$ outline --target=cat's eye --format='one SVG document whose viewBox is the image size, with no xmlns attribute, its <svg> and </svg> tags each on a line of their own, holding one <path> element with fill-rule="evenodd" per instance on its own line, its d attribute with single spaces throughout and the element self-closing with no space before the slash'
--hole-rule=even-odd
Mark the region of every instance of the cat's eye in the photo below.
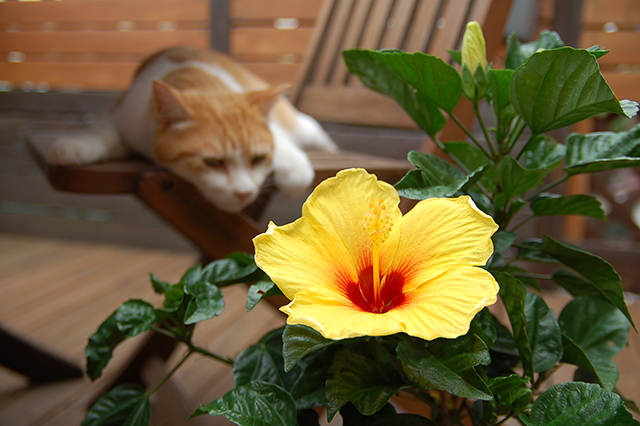
<svg viewBox="0 0 640 426">
<path fill-rule="evenodd" d="M 215 158 L 204 158 L 204 163 L 208 166 L 212 168 L 220 168 L 224 167 L 225 163 L 223 159 Z"/>
<path fill-rule="evenodd" d="M 253 166 L 258 165 L 266 160 L 267 156 L 265 155 L 257 155 L 253 157 L 252 156 L 251 163 Z"/>
</svg>

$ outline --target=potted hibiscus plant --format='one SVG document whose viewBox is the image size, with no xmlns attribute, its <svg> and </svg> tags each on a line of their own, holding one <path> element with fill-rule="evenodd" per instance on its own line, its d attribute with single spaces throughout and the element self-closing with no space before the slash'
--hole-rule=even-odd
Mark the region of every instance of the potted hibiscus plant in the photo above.
<svg viewBox="0 0 640 426">
<path fill-rule="evenodd" d="M 222 416 L 237 424 L 281 426 L 318 425 L 318 406 L 326 410 L 329 421 L 339 413 L 345 425 L 499 425 L 509 421 L 529 426 L 556 425 L 639 425 L 630 412 L 639 409 L 616 390 L 619 372 L 612 358 L 626 345 L 630 328 L 637 329 L 628 310 L 620 277 L 608 262 L 588 252 L 548 236 L 527 239 L 519 234 L 522 224 L 534 217 L 572 214 L 605 219 L 599 200 L 587 194 L 561 195 L 550 192 L 571 176 L 640 165 L 640 126 L 621 133 L 572 134 L 564 141 L 555 141 L 548 133 L 605 112 L 631 117 L 637 113 L 637 103 L 616 98 L 600 72 L 597 59 L 608 52 L 600 48 L 578 49 L 564 46 L 556 33 L 542 32 L 538 41 L 526 44 L 509 37 L 505 69 L 494 69 L 486 61 L 483 35 L 477 23 L 468 23 L 461 52 L 451 52 L 461 71 L 439 58 L 425 54 L 355 49 L 343 52 L 347 67 L 367 86 L 395 99 L 449 158 L 411 151 L 409 161 L 416 167 L 393 187 L 361 169 L 346 170 L 320 184 L 304 204 L 301 218 L 283 227 L 270 224 L 268 230 L 254 239 L 255 256 L 240 253 L 188 271 L 176 285 L 152 278 L 153 289 L 166 297 L 162 308 L 138 299 L 126 302 L 100 326 L 87 345 L 87 370 L 90 378 L 98 378 L 117 344 L 148 329 L 164 333 L 189 347 L 187 354 L 198 353 L 232 365 L 236 388 L 192 414 Z M 224 307 L 220 287 L 249 282 L 248 311 L 264 298 L 281 293 L 291 301 L 280 309 L 288 315 L 287 325 L 266 335 L 231 361 L 199 347 L 190 340 L 195 324 L 216 317 Z M 124 384 L 105 394 L 87 414 L 83 426 L 112 424 L 147 425 L 150 420 L 149 396 L 154 390 Z M 447 115 L 460 124 L 453 109 L 464 96 L 472 103 L 480 125 L 480 137 L 465 128 L 469 141 L 442 142 L 437 138 Z M 573 299 L 557 314 L 547 306 L 539 280 L 564 288 Z M 545 387 L 545 382 L 562 363 L 578 366 L 574 381 Z M 419 414 L 399 414 L 391 400 L 400 394 L 429 408 Z M 543 275 L 531 273 L 531 263 L 549 263 L 555 271 Z M 417 202 L 404 216 L 399 208 L 400 196 Z M 502 321 L 493 306 L 499 298 L 505 310 Z M 482 103 L 490 113 L 491 124 L 479 112 Z"/>
</svg>

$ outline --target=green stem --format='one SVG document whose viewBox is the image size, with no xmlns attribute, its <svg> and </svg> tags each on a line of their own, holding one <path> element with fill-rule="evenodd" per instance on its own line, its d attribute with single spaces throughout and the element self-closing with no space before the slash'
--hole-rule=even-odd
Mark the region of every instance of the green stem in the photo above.
<svg viewBox="0 0 640 426">
<path fill-rule="evenodd" d="M 474 143 L 485 155 L 485 156 L 490 159 L 494 159 L 493 158 L 484 148 L 475 137 L 453 113 L 451 113 L 450 116 L 454 121 L 465 133 Z"/>
<path fill-rule="evenodd" d="M 465 426 L 460 422 L 454 418 L 450 415 L 437 404 L 427 398 L 424 398 L 420 392 L 413 390 L 408 391 L 421 401 L 425 403 L 435 410 L 439 412 L 451 422 L 459 426 Z"/>
<path fill-rule="evenodd" d="M 526 127 L 526 123 L 519 117 L 518 118 L 514 130 L 509 141 L 508 140 L 507 149 L 506 155 L 510 154 L 519 139 L 524 131 Z M 524 148 L 518 155 L 516 159 L 520 158 L 524 150 Z"/>
<path fill-rule="evenodd" d="M 525 201 L 529 203 L 530 202 L 541 194 L 556 186 L 560 185 L 560 184 L 565 182 L 570 176 L 567 174 L 558 180 L 549 184 L 541 189 L 531 196 L 526 199 Z"/>
<path fill-rule="evenodd" d="M 478 102 L 473 102 L 473 108 L 485 138 L 488 147 L 492 154 L 492 158 L 497 159 L 496 153 L 491 142 L 491 140 L 479 110 Z"/>
<path fill-rule="evenodd" d="M 499 426 L 505 423 L 514 415 L 513 411 L 510 411 L 502 420 L 495 424 L 495 426 Z"/>
<path fill-rule="evenodd" d="M 512 228 L 509 231 L 513 232 L 531 220 L 534 216 L 532 215 L 523 220 Z"/>
<path fill-rule="evenodd" d="M 234 360 L 233 359 L 224 357 L 214 353 L 210 352 L 203 348 L 198 347 L 191 344 L 189 346 L 189 350 L 200 354 L 216 360 L 229 365 L 233 365 L 234 364 Z"/>
<path fill-rule="evenodd" d="M 174 339 L 175 339 L 179 340 L 175 333 L 171 331 L 160 327 L 154 326 L 152 326 L 151 329 L 152 331 L 165 335 Z"/>
<path fill-rule="evenodd" d="M 522 274 L 512 273 L 511 275 L 515 277 L 521 277 L 539 279 L 547 280 L 551 280 L 552 279 L 551 275 L 541 274 L 534 274 L 530 273 L 526 274 Z"/>
<path fill-rule="evenodd" d="M 537 380 L 536 381 L 533 386 L 533 390 L 537 390 L 559 367 L 560 369 L 560 364 L 556 364 L 556 365 L 540 373 Z"/>
<path fill-rule="evenodd" d="M 193 352 L 192 351 L 188 351 L 187 353 L 179 363 L 175 366 L 173 368 L 162 381 L 152 388 L 146 392 L 146 395 L 149 396 L 156 392 L 157 390 L 165 384 L 182 365 L 189 357 Z"/>
</svg>

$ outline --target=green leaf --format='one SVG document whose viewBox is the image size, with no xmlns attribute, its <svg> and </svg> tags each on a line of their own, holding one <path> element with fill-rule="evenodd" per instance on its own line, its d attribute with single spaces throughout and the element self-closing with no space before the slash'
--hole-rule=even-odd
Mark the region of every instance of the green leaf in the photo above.
<svg viewBox="0 0 640 426">
<path fill-rule="evenodd" d="M 602 299 L 590 296 L 579 296 L 566 305 L 561 313 L 559 318 L 563 332 L 573 339 L 589 356 L 598 358 L 611 359 L 621 351 L 627 344 L 629 332 L 629 322 L 623 314 L 610 303 Z"/>
<path fill-rule="evenodd" d="M 247 296 L 246 311 L 248 312 L 252 310 L 262 299 L 277 295 L 282 295 L 282 293 L 278 287 L 271 281 L 259 281 L 249 287 Z"/>
<path fill-rule="evenodd" d="M 533 356 L 533 372 L 538 373 L 544 371 L 554 366 L 562 357 L 563 352 L 562 333 L 554 312 L 548 307 L 543 298 L 532 293 L 527 293 L 524 306 L 526 321 L 527 332 Z"/>
<path fill-rule="evenodd" d="M 286 325 L 283 334 L 283 354 L 285 371 L 289 371 L 304 357 L 308 354 L 336 343 L 336 341 L 324 338 L 322 335 L 310 327 L 302 325 Z"/>
<path fill-rule="evenodd" d="M 497 171 L 505 194 L 508 198 L 512 198 L 538 186 L 542 180 L 550 171 L 549 169 L 524 169 L 513 157 L 504 157 L 497 166 Z"/>
<path fill-rule="evenodd" d="M 494 319 L 490 311 L 485 307 L 475 316 L 470 325 L 469 333 L 474 334 L 481 338 L 488 348 L 494 348 L 497 337 L 497 331 L 494 325 Z"/>
<path fill-rule="evenodd" d="M 497 232 L 492 236 L 492 241 L 494 245 L 494 252 L 500 253 L 509 248 L 514 244 L 517 237 L 517 233 L 509 231 L 503 231 L 501 230 Z"/>
<path fill-rule="evenodd" d="M 591 288 L 589 291 L 592 295 L 592 289 L 596 289 L 601 297 L 607 300 L 619 309 L 627 318 L 635 330 L 635 325 L 632 318 L 625 301 L 624 292 L 620 277 L 614 269 L 609 263 L 597 256 L 576 247 L 558 242 L 545 234 L 543 239 L 542 250 L 584 277 L 585 281 L 589 283 Z"/>
<path fill-rule="evenodd" d="M 481 170 L 466 176 L 461 172 L 449 163 L 433 155 L 414 151 L 411 151 L 408 156 L 410 163 L 419 168 L 408 173 L 394 186 L 400 195 L 406 198 L 420 200 L 431 198 L 435 198 L 450 197 L 467 185 L 471 184 L 480 176 Z"/>
<path fill-rule="evenodd" d="M 507 39 L 507 51 L 505 59 L 505 68 L 515 70 L 526 62 L 526 61 L 532 54 L 541 49 L 553 49 L 565 46 L 557 33 L 544 30 L 540 32 L 538 40 L 528 43 L 522 44 L 518 39 L 514 32 Z"/>
<path fill-rule="evenodd" d="M 536 239 L 528 239 L 517 244 L 518 251 L 517 258 L 519 260 L 529 261 L 536 262 L 553 263 L 558 264 L 560 263 L 555 257 L 542 251 L 542 240 Z"/>
<path fill-rule="evenodd" d="M 163 306 L 162 310 L 165 312 L 176 312 L 181 306 L 185 296 L 184 289 L 184 284 L 179 283 L 173 285 L 167 290 L 164 293 L 165 299 L 163 302 Z"/>
<path fill-rule="evenodd" d="M 360 79 L 365 86 L 391 97 L 397 101 L 423 130 L 433 137 L 444 127 L 445 119 L 439 109 L 451 112 L 458 102 L 462 94 L 461 79 L 456 69 L 435 56 L 418 53 L 413 54 L 397 51 L 376 51 L 356 49 L 343 51 L 344 58 L 349 71 Z"/>
<path fill-rule="evenodd" d="M 512 265 L 507 265 L 496 268 L 492 268 L 491 270 L 494 270 L 507 273 L 511 275 L 520 281 L 525 285 L 539 292 L 543 292 L 542 291 L 535 278 L 529 276 L 530 272 L 525 269 L 511 264 Z"/>
<path fill-rule="evenodd" d="M 209 319 L 219 315 L 224 310 L 225 304 L 222 292 L 217 286 L 204 280 L 207 279 L 203 276 L 199 281 L 186 284 L 184 288 L 185 293 L 194 297 L 188 304 L 185 312 L 184 321 L 185 324 L 192 324 Z"/>
<path fill-rule="evenodd" d="M 247 348 L 236 358 L 233 367 L 233 374 L 235 385 L 240 386 L 248 384 L 254 381 L 259 381 L 272 383 L 276 384 L 285 389 L 289 388 L 285 382 L 284 375 L 285 375 L 284 362 L 282 355 L 282 338 L 284 327 L 270 332 L 261 339 L 258 343 Z"/>
<path fill-rule="evenodd" d="M 500 296 L 504 304 L 508 314 L 525 374 L 529 377 L 533 377 L 534 369 L 534 356 L 528 332 L 525 310 L 525 301 L 527 297 L 527 293 L 523 283 L 507 273 L 496 271 L 490 271 L 500 285 Z"/>
<path fill-rule="evenodd" d="M 215 416 L 223 416 L 232 422 L 242 426 L 296 426 L 296 409 L 294 400 L 288 392 L 275 384 L 256 381 L 233 389 L 207 406 L 201 406 L 190 416 L 192 417 L 204 414 Z"/>
<path fill-rule="evenodd" d="M 122 304 L 115 314 L 115 319 L 119 330 L 124 334 L 125 338 L 132 337 L 150 329 L 153 325 L 155 321 L 154 308 L 151 304 L 145 301 L 136 299 L 132 299 Z"/>
<path fill-rule="evenodd" d="M 459 160 L 469 170 L 477 170 L 486 165 L 491 164 L 491 160 L 478 147 L 474 146 L 468 142 L 463 142 L 456 141 L 452 142 L 444 142 L 444 144 L 448 153 Z"/>
<path fill-rule="evenodd" d="M 295 380 L 290 388 L 290 392 L 294 399 L 298 410 L 323 406 L 327 406 L 326 391 L 326 384 L 329 368 L 333 362 L 334 352 L 331 347 L 331 349 L 320 350 L 307 357 L 301 363 L 296 364 L 296 368 L 301 366 L 300 370 L 293 369 L 295 376 Z"/>
<path fill-rule="evenodd" d="M 353 403 L 361 414 L 371 415 L 380 410 L 387 403 L 389 399 L 406 386 L 399 371 L 400 367 L 398 362 L 384 347 L 374 340 L 369 340 L 352 344 L 338 351 L 328 372 L 327 383 L 327 417 L 330 422 L 344 404 L 349 402 Z"/>
<path fill-rule="evenodd" d="M 640 166 L 640 124 L 625 132 L 601 132 L 584 135 L 580 134 L 571 134 L 567 140 L 567 150 L 565 171 L 570 175 L 574 175 L 582 173 L 592 173 L 620 168 Z"/>
<path fill-rule="evenodd" d="M 152 273 L 150 275 L 150 279 L 153 288 L 156 293 L 161 294 L 167 291 L 171 288 L 171 284 L 160 280 Z"/>
<path fill-rule="evenodd" d="M 509 69 L 489 69 L 490 75 L 489 81 L 490 83 L 490 98 L 495 107 L 496 111 L 506 108 L 510 103 L 510 82 L 513 75 L 514 71 Z"/>
<path fill-rule="evenodd" d="M 595 376 L 605 389 L 612 390 L 619 377 L 619 372 L 615 363 L 611 360 L 599 358 L 590 358 L 580 346 L 578 343 L 565 334 L 563 334 L 563 341 L 564 353 L 562 361 L 563 362 L 575 365 Z"/>
<path fill-rule="evenodd" d="M 532 396 L 532 390 L 526 386 L 529 382 L 529 378 L 522 378 L 515 374 L 511 374 L 513 375 L 493 378 L 487 381 L 487 385 L 494 396 L 495 410 L 499 415 L 505 415 L 511 412 L 518 413 L 524 411 L 531 402 Z"/>
<path fill-rule="evenodd" d="M 565 156 L 566 152 L 566 146 L 559 144 L 551 137 L 544 135 L 539 135 L 526 144 L 522 153 L 524 167 L 528 169 L 555 169 L 561 163 Z"/>
<path fill-rule="evenodd" d="M 440 339 L 429 342 L 427 347 L 422 341 L 414 340 L 403 340 L 397 347 L 398 358 L 402 361 L 404 371 L 408 378 L 426 390 L 444 390 L 458 397 L 486 400 L 492 399 L 492 395 L 485 383 L 473 367 L 480 365 L 488 365 L 490 361 L 489 351 L 482 339 L 475 335 L 466 335 L 454 340 Z"/>
<path fill-rule="evenodd" d="M 201 280 L 207 281 L 220 287 L 232 284 L 246 282 L 244 281 L 253 282 L 252 276 L 259 271 L 252 255 L 245 253 L 236 252 L 229 255 L 225 258 L 214 261 L 207 265 L 202 271 L 202 275 Z"/>
<path fill-rule="evenodd" d="M 619 396 L 594 384 L 578 383 L 561 383 L 551 387 L 541 395 L 533 404 L 530 419 L 521 414 L 520 419 L 528 426 L 607 426 L 614 425 L 618 426 L 635 425 L 639 424 L 625 408 L 623 403 Z"/>
<path fill-rule="evenodd" d="M 596 58 L 585 50 L 577 50 L 570 47 L 565 47 L 557 49 L 540 51 L 533 54 L 526 63 L 516 70 L 512 79 L 511 100 L 516 111 L 524 120 L 535 135 L 571 125 L 599 114 L 607 112 L 626 116 L 626 113 L 600 72 Z"/>
<path fill-rule="evenodd" d="M 144 388 L 138 385 L 124 384 L 114 388 L 102 396 L 87 413 L 84 420 L 82 421 L 81 426 L 149 426 L 151 418 L 151 409 L 148 395 L 146 395 Z"/>
<path fill-rule="evenodd" d="M 531 208 L 533 212 L 534 216 L 573 215 L 579 215 L 591 217 L 602 220 L 606 220 L 606 216 L 599 200 L 593 196 L 581 194 L 565 196 L 561 196 L 553 194 L 542 194 L 531 203 Z"/>
</svg>

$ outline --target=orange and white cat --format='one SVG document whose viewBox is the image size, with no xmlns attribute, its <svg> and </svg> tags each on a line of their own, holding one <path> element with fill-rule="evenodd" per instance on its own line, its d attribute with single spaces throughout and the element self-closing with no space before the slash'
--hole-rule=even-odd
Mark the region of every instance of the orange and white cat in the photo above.
<svg viewBox="0 0 640 426">
<path fill-rule="evenodd" d="M 240 65 L 219 53 L 188 48 L 171 48 L 155 54 L 142 63 L 131 86 L 110 113 L 99 119 L 86 132 L 64 135 L 55 142 L 48 153 L 49 162 L 62 165 L 85 164 L 123 157 L 134 151 L 168 169 L 192 184 L 214 205 L 226 211 L 240 211 L 255 200 L 267 176 L 273 171 L 276 186 L 288 196 L 301 196 L 313 181 L 314 171 L 303 149 L 308 148 L 335 151 L 337 147 L 315 119 L 296 110 L 281 94 L 286 87 L 272 87 Z"/>
</svg>

